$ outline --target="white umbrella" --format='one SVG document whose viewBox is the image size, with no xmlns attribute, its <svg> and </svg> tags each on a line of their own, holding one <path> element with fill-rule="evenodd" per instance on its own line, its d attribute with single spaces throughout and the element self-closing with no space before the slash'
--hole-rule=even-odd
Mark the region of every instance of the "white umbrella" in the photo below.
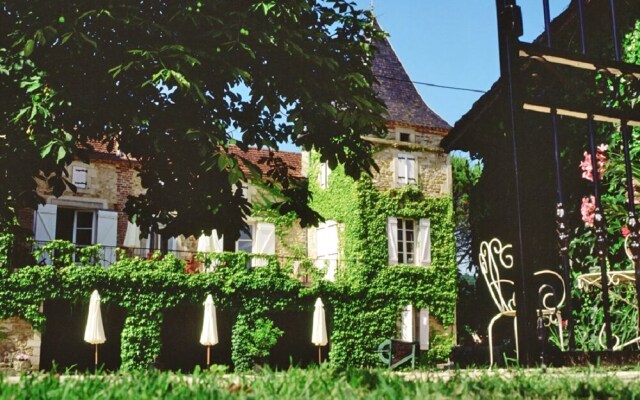
<svg viewBox="0 0 640 400">
<path fill-rule="evenodd" d="M 211 237 L 203 234 L 199 237 L 197 247 L 197 252 L 206 253 L 211 252 Z"/>
<path fill-rule="evenodd" d="M 131 222 L 128 222 L 125 237 L 123 243 L 123 247 L 137 248 L 141 248 L 140 235 L 140 230 L 138 226 Z"/>
<path fill-rule="evenodd" d="M 98 291 L 94 290 L 90 299 L 87 323 L 84 336 L 84 341 L 89 343 L 95 345 L 95 355 L 94 360 L 96 369 L 98 364 L 98 345 L 103 344 L 106 340 L 106 338 L 102 321 L 100 306 L 100 297 Z"/>
<path fill-rule="evenodd" d="M 212 297 L 209 293 L 204 303 L 204 316 L 203 327 L 200 338 L 200 344 L 207 346 L 207 366 L 210 366 L 210 347 L 218 343 L 218 334 L 217 329 L 216 310 L 215 305 Z"/>
<path fill-rule="evenodd" d="M 326 324 L 324 307 L 322 302 L 320 298 L 318 298 L 315 304 L 315 308 L 313 316 L 312 343 L 318 347 L 319 364 L 321 361 L 321 347 L 327 345 L 328 341 L 327 334 Z"/>
</svg>

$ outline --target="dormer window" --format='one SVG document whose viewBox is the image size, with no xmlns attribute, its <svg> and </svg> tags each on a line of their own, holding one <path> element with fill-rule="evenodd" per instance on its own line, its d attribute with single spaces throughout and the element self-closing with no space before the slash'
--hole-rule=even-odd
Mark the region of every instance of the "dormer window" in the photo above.
<svg viewBox="0 0 640 400">
<path fill-rule="evenodd" d="M 401 132 L 399 135 L 399 141 L 404 142 L 412 142 L 411 138 L 411 134 L 409 133 Z"/>
</svg>

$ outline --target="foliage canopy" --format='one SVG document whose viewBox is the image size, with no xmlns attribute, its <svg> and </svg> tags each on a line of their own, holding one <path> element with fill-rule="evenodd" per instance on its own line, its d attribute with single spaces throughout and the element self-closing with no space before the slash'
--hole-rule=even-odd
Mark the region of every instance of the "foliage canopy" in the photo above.
<svg viewBox="0 0 640 400">
<path fill-rule="evenodd" d="M 76 158 L 86 160 L 97 143 L 136 159 L 145 194 L 129 198 L 126 210 L 142 228 L 169 234 L 197 234 L 214 228 L 234 238 L 251 206 L 242 198 L 241 181 L 250 180 L 280 194 L 282 201 L 275 205 L 283 214 L 295 210 L 305 223 L 314 223 L 318 216 L 307 206 L 308 192 L 305 183 L 289 178 L 286 165 L 274 153 L 262 160 L 269 167 L 266 173 L 229 148 L 234 145 L 243 150 L 253 146 L 274 149 L 287 141 L 308 150 L 317 148 L 332 168 L 342 162 L 348 174 L 355 177 L 374 168 L 369 145 L 359 137 L 384 133 L 383 104 L 372 90 L 371 43 L 382 37 L 367 14 L 346 0 L 192 1 L 141 0 L 134 2 L 90 2 L 79 0 L 60 2 L 8 0 L 0 10 L 0 91 L 3 101 L 0 131 L 0 218 L 10 222 L 21 207 L 36 207 L 40 201 L 33 176 L 44 181 L 58 196 L 71 187 L 65 167 Z"/>
</svg>

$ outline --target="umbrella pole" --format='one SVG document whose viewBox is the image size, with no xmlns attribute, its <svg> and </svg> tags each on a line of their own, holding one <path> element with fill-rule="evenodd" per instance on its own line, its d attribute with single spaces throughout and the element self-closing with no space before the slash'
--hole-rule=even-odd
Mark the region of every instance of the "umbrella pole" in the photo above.
<svg viewBox="0 0 640 400">
<path fill-rule="evenodd" d="M 319 365 L 320 365 L 322 361 L 321 352 L 321 346 L 318 346 L 318 361 Z"/>
<path fill-rule="evenodd" d="M 210 347 L 208 344 L 207 349 L 207 367 L 211 366 L 210 365 Z"/>
<path fill-rule="evenodd" d="M 98 362 L 98 344 L 95 344 L 95 348 L 94 363 L 94 373 L 97 372 Z"/>
</svg>

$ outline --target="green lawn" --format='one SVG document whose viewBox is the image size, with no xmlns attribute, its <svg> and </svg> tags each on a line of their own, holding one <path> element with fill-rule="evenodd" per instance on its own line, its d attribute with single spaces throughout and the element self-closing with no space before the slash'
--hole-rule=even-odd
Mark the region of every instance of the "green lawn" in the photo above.
<svg viewBox="0 0 640 400">
<path fill-rule="evenodd" d="M 602 373 L 583 371 L 549 370 L 545 373 L 538 370 L 497 372 L 489 373 L 485 371 L 477 372 L 428 373 L 408 374 L 414 378 L 407 381 L 408 375 L 391 374 L 387 372 L 370 370 L 354 370 L 346 372 L 335 372 L 326 368 L 305 370 L 294 369 L 284 372 L 267 371 L 253 375 L 223 375 L 218 373 L 198 372 L 191 375 L 183 375 L 172 373 L 128 373 L 104 375 L 74 375 L 36 374 L 19 377 L 5 377 L 0 386 L 0 397 L 14 399 L 162 399 L 166 398 L 211 399 L 243 398 L 252 399 L 351 399 L 358 398 L 381 399 L 519 399 L 563 399 L 567 398 L 620 399 L 640 398 L 640 373 L 634 373 L 634 379 L 622 379 L 613 372 Z"/>
</svg>

